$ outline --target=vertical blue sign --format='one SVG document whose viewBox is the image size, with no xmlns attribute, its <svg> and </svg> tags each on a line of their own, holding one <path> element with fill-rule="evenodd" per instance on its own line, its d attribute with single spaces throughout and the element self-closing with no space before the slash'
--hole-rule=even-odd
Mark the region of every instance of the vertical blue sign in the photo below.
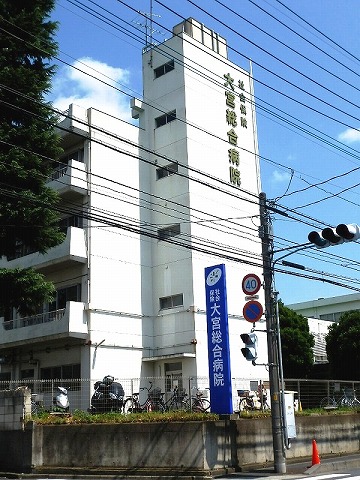
<svg viewBox="0 0 360 480">
<path fill-rule="evenodd" d="M 225 264 L 205 268 L 206 313 L 207 321 L 209 368 L 210 389 L 211 401 L 211 412 L 221 414 L 233 414 L 232 396 L 229 341 L 227 302 Z"/>
</svg>

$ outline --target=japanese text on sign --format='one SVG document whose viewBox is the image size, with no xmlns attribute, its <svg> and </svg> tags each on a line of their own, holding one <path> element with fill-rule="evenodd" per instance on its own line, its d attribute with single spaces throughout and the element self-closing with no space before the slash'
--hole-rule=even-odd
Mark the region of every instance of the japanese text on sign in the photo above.
<svg viewBox="0 0 360 480">
<path fill-rule="evenodd" d="M 211 411 L 217 413 L 232 413 L 232 407 L 231 380 L 228 325 L 227 302 L 225 275 L 225 265 L 212 266 L 205 269 L 206 304 L 208 343 L 209 372 L 211 403 Z"/>
<path fill-rule="evenodd" d="M 230 183 L 240 188 L 241 182 L 239 167 L 240 163 L 240 156 L 237 148 L 238 144 L 238 134 L 235 127 L 247 128 L 246 108 L 244 90 L 244 81 L 238 80 L 237 87 L 241 92 L 237 94 L 235 90 L 235 80 L 231 76 L 229 72 L 223 75 L 225 80 L 224 85 L 226 89 L 225 92 L 226 116 L 225 116 L 227 124 L 231 127 L 227 132 L 227 138 L 231 148 L 228 149 L 228 160 L 230 164 L 229 171 Z M 236 99 L 238 96 L 239 107 L 236 106 Z"/>
</svg>

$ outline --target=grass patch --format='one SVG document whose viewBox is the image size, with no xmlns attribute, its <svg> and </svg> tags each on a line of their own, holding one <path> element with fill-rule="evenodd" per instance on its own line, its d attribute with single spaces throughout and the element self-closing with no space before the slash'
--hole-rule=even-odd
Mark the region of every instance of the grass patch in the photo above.
<svg viewBox="0 0 360 480">
<path fill-rule="evenodd" d="M 75 410 L 71 415 L 52 415 L 48 412 L 43 412 L 30 419 L 37 424 L 46 425 L 73 424 L 96 424 L 137 423 L 159 423 L 176 422 L 199 421 L 218 421 L 219 415 L 211 413 L 203 413 L 179 411 L 175 411 L 162 413 L 158 412 L 151 412 L 133 413 L 125 415 L 121 413 L 110 413 L 92 414 L 88 412 L 79 410 Z M 295 416 L 337 416 L 349 414 L 360 414 L 360 408 L 338 407 L 339 408 L 328 410 L 322 408 L 306 409 L 295 413 Z M 239 418 L 246 419 L 267 418 L 271 416 L 271 410 L 256 410 L 252 411 L 243 411 L 239 413 Z"/>
<path fill-rule="evenodd" d="M 342 407 L 338 407 L 334 409 L 326 409 L 318 407 L 320 408 L 309 409 L 305 409 L 301 411 L 296 411 L 294 415 L 298 417 L 301 416 L 337 416 L 349 414 L 360 414 L 360 408 Z M 266 410 L 264 411 L 258 410 L 250 411 L 243 411 L 239 413 L 239 418 L 265 418 L 271 416 L 271 410 Z"/>
<path fill-rule="evenodd" d="M 214 421 L 219 419 L 218 414 L 206 413 L 200 413 L 180 411 L 166 412 L 165 413 L 153 412 L 133 413 L 125 415 L 121 413 L 109 413 L 93 414 L 79 410 L 75 410 L 72 414 L 67 416 L 63 415 L 52 415 L 48 412 L 44 412 L 31 418 L 31 420 L 37 424 L 46 425 L 71 424 L 97 424 L 136 423 L 156 423 L 196 421 Z"/>
</svg>

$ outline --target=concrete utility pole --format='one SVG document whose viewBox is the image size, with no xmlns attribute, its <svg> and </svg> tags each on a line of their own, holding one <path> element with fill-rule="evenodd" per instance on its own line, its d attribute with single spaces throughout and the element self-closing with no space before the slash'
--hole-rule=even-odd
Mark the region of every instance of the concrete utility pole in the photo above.
<svg viewBox="0 0 360 480">
<path fill-rule="evenodd" d="M 281 403 L 282 395 L 280 391 L 279 368 L 279 348 L 277 334 L 278 326 L 276 320 L 276 310 L 274 302 L 276 298 L 273 291 L 273 277 L 274 273 L 272 265 L 273 255 L 273 239 L 270 215 L 266 205 L 266 194 L 262 192 L 259 197 L 260 205 L 260 228 L 259 235 L 262 241 L 263 272 L 264 278 L 265 312 L 267 336 L 268 354 L 269 373 L 271 404 L 271 412 L 274 460 L 274 468 L 276 473 L 286 473 L 286 462 L 284 440 L 284 433 L 282 415 L 282 407 Z"/>
</svg>

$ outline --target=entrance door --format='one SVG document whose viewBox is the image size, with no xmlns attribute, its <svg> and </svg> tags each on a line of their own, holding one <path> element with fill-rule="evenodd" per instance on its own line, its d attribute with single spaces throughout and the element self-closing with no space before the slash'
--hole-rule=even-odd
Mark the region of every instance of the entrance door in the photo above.
<svg viewBox="0 0 360 480">
<path fill-rule="evenodd" d="M 182 366 L 182 362 L 175 362 L 173 363 L 165 363 L 165 385 L 166 401 L 172 395 L 174 388 L 183 389 Z"/>
</svg>

